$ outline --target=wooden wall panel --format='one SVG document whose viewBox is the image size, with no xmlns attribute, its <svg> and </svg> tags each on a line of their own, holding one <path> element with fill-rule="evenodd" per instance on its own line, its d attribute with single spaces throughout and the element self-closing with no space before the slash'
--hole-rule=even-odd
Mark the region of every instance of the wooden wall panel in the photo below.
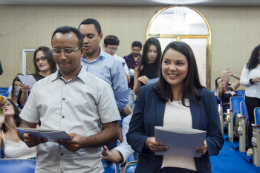
<svg viewBox="0 0 260 173">
<path fill-rule="evenodd" d="M 87 18 L 95 18 L 100 22 L 104 36 L 111 34 L 117 35 L 120 40 L 118 55 L 123 56 L 129 54 L 132 41 L 138 40 L 145 43 L 145 34 L 147 26 L 150 20 L 156 12 L 165 6 L 52 6 L 22 5 L 0 5 L 0 50 L 1 54 L 0 58 L 5 72 L 0 77 L 0 87 L 6 87 L 10 85 L 14 77 L 17 73 L 22 71 L 22 49 L 35 49 L 40 46 L 51 46 L 51 36 L 54 30 L 60 26 L 67 25 L 77 27 L 81 21 Z M 212 33 L 212 67 L 211 76 L 212 82 L 211 86 L 213 87 L 213 81 L 219 75 L 221 70 L 230 67 L 235 73 L 240 75 L 243 67 L 247 61 L 253 48 L 260 43 L 260 6 L 248 7 L 216 7 L 194 6 L 197 9 L 206 17 L 211 27 Z"/>
</svg>

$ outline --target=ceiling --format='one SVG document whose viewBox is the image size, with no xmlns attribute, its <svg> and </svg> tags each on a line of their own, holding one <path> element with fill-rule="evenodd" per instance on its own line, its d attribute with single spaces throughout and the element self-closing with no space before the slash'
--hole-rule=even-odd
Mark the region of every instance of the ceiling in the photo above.
<svg viewBox="0 0 260 173">
<path fill-rule="evenodd" d="M 260 0 L 0 0 L 0 4 L 14 4 L 35 5 L 208 5 L 227 6 L 249 6 L 260 5 Z"/>
</svg>

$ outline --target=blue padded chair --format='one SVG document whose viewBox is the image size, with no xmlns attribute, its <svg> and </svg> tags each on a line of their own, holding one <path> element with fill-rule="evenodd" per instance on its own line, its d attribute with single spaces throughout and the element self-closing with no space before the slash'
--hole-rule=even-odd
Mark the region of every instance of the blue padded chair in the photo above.
<svg viewBox="0 0 260 173">
<path fill-rule="evenodd" d="M 134 173 L 136 168 L 137 164 L 138 161 L 134 161 L 130 162 L 125 166 L 124 173 Z"/>
<path fill-rule="evenodd" d="M 0 172 L 3 173 L 33 173 L 35 172 L 36 162 L 35 160 L 16 159 L 3 159 L 1 160 L 0 161 Z"/>
<path fill-rule="evenodd" d="M 246 116 L 246 121 L 247 123 L 249 116 L 248 118 L 248 113 L 247 108 L 244 100 L 243 102 L 242 100 L 241 104 L 240 108 L 241 106 L 241 115 Z"/>
<path fill-rule="evenodd" d="M 2 149 L 0 147 L 0 159 L 3 159 L 4 157 L 4 153 Z"/>
<path fill-rule="evenodd" d="M 118 173 L 117 168 L 117 167 L 114 163 L 105 161 L 106 160 L 102 160 L 103 167 L 105 171 L 103 172 L 106 173 Z M 118 167 L 119 169 L 119 166 Z"/>
<path fill-rule="evenodd" d="M 134 161 L 134 155 L 133 154 L 127 159 L 127 163 Z"/>
<path fill-rule="evenodd" d="M 260 125 L 260 107 L 258 107 L 254 109 L 255 120 L 255 124 Z"/>
<path fill-rule="evenodd" d="M 245 95 L 245 90 L 236 90 L 237 95 L 240 96 L 244 97 Z"/>
<path fill-rule="evenodd" d="M 236 96 L 238 97 L 231 97 L 230 100 L 230 109 L 233 110 L 233 122 L 235 126 L 236 114 L 239 113 L 240 113 L 240 102 L 243 101 L 244 101 L 244 97 L 240 96 Z"/>
</svg>

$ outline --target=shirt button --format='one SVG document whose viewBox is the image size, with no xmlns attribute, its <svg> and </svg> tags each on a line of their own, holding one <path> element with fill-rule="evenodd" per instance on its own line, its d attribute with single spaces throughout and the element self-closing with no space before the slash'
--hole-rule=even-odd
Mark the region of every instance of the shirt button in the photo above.
<svg viewBox="0 0 260 173">
<path fill-rule="evenodd" d="M 62 99 L 65 100 L 65 98 Z"/>
<path fill-rule="evenodd" d="M 61 153 L 61 156 L 63 156 L 63 153 Z"/>
<path fill-rule="evenodd" d="M 62 118 L 65 118 L 65 116 L 62 116 Z"/>
</svg>

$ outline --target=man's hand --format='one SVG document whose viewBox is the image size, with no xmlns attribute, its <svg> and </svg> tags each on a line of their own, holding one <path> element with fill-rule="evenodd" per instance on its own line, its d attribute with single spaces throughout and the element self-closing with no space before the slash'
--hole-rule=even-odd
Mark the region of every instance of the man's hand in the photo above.
<svg viewBox="0 0 260 173">
<path fill-rule="evenodd" d="M 144 84 L 148 84 L 149 78 L 146 77 L 146 76 L 142 76 L 138 78 L 138 81 L 142 82 Z"/>
<path fill-rule="evenodd" d="M 103 146 L 102 156 L 102 160 L 107 160 L 109 158 L 110 152 L 107 147 L 108 146 Z"/>
<path fill-rule="evenodd" d="M 83 148 L 83 143 L 84 137 L 81 136 L 77 134 L 73 133 L 69 133 L 68 135 L 73 139 L 71 140 L 56 140 L 56 142 L 63 146 L 68 150 L 72 152 L 78 151 L 79 149 Z M 84 148 L 86 148 L 85 146 Z"/>
<path fill-rule="evenodd" d="M 24 84 L 23 83 L 21 89 L 24 94 L 27 94 L 30 89 L 30 88 L 27 84 L 27 86 Z"/>
<path fill-rule="evenodd" d="M 47 139 L 34 136 L 30 135 L 26 133 L 25 134 L 24 132 L 23 137 L 25 143 L 29 148 L 39 145 L 39 144 L 47 142 Z"/>
<path fill-rule="evenodd" d="M 168 150 L 168 146 L 163 145 L 162 143 L 158 142 L 155 141 L 155 137 L 150 137 L 148 138 L 147 138 L 146 142 L 146 146 L 152 150 L 154 152 L 161 152 L 166 151 Z"/>
<path fill-rule="evenodd" d="M 207 143 L 205 139 L 204 141 L 204 145 L 197 147 L 195 151 L 199 154 L 202 155 L 206 153 L 207 151 Z"/>
<path fill-rule="evenodd" d="M 251 80 L 255 83 L 256 83 L 260 82 L 260 77 L 256 77 Z"/>
</svg>

